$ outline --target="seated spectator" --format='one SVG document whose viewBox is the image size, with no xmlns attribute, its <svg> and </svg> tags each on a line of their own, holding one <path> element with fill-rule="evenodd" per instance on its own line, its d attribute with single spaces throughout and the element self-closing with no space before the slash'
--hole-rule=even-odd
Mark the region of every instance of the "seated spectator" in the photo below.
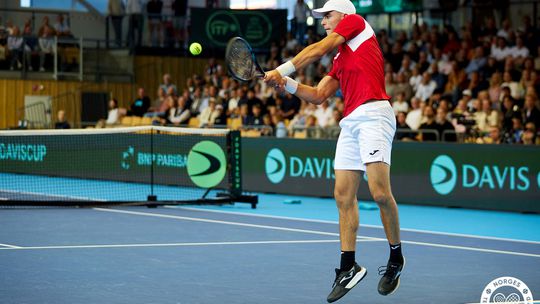
<svg viewBox="0 0 540 304">
<path fill-rule="evenodd" d="M 479 46 L 475 48 L 474 55 L 465 69 L 465 73 L 469 74 L 473 72 L 480 72 L 482 68 L 486 65 L 487 61 L 487 59 L 484 55 L 484 50 L 482 46 Z"/>
<path fill-rule="evenodd" d="M 39 69 L 41 72 L 45 71 L 45 60 L 46 56 L 54 55 L 55 49 L 55 45 L 53 35 L 53 31 L 51 27 L 45 26 L 43 29 L 43 34 L 39 37 L 38 41 L 39 47 L 39 54 L 40 60 Z"/>
<path fill-rule="evenodd" d="M 407 115 L 406 120 L 407 125 L 413 130 L 418 130 L 422 122 L 423 118 L 423 106 L 421 106 L 421 102 L 419 98 L 413 97 L 411 100 L 411 109 Z"/>
<path fill-rule="evenodd" d="M 489 132 L 486 136 L 477 138 L 475 143 L 482 144 L 500 144 L 501 142 L 501 137 L 500 132 L 501 132 L 498 126 L 494 125 L 489 127 Z"/>
<path fill-rule="evenodd" d="M 263 115 L 263 127 L 261 130 L 261 136 L 273 136 L 274 134 L 274 127 L 275 127 L 272 122 L 271 116 L 270 114 L 267 114 Z"/>
<path fill-rule="evenodd" d="M 307 132 L 307 137 L 310 138 L 322 138 L 322 130 L 319 126 L 317 119 L 314 115 L 310 115 L 306 117 L 306 123 L 305 127 Z"/>
<path fill-rule="evenodd" d="M 67 20 L 64 19 L 64 15 L 62 14 L 58 14 L 56 19 L 57 21 L 54 26 L 55 31 L 57 36 L 62 37 L 72 37 L 72 34 L 69 27 Z"/>
<path fill-rule="evenodd" d="M 101 119 L 97 122 L 96 127 L 97 128 L 111 127 L 120 123 L 120 119 L 122 115 L 122 113 L 121 109 L 119 109 L 117 100 L 113 97 L 109 102 L 108 108 L 109 108 L 108 112 L 107 117 L 106 119 Z M 125 113 L 125 109 L 124 109 L 123 113 L 124 115 Z"/>
<path fill-rule="evenodd" d="M 497 42 L 492 44 L 491 49 L 491 56 L 493 56 L 497 61 L 502 62 L 506 57 L 511 56 L 510 49 L 507 45 L 507 40 L 503 37 L 497 37 L 496 41 Z"/>
<path fill-rule="evenodd" d="M 163 91 L 169 93 L 171 92 L 170 89 L 172 88 L 172 95 L 173 93 L 176 97 L 178 94 L 177 86 L 171 82 L 171 78 L 170 74 L 167 73 L 163 75 L 163 82 L 160 86 L 160 90 L 161 89 L 165 90 Z"/>
<path fill-rule="evenodd" d="M 10 70 L 14 70 L 15 68 L 20 69 L 23 67 L 21 62 L 24 56 L 25 63 L 30 71 L 32 70 L 31 61 L 31 51 L 29 47 L 24 43 L 24 39 L 21 35 L 20 30 L 17 26 L 13 26 L 13 35 L 9 36 L 7 40 L 8 50 L 11 55 L 11 61 Z"/>
<path fill-rule="evenodd" d="M 415 137 L 413 132 L 407 132 L 407 131 L 412 129 L 407 125 L 406 120 L 406 113 L 401 111 L 397 113 L 396 126 L 397 130 L 396 135 L 395 134 L 397 140 L 410 141 L 414 141 L 414 137 Z"/>
<path fill-rule="evenodd" d="M 214 125 L 216 119 L 220 114 L 222 114 L 217 111 L 216 110 L 216 101 L 213 97 L 209 99 L 209 105 L 200 113 L 199 118 L 199 127 L 209 127 Z"/>
<path fill-rule="evenodd" d="M 436 131 L 434 132 L 420 132 L 416 138 L 420 141 L 435 141 L 440 140 L 440 135 L 438 132 L 438 127 L 435 121 L 435 113 L 433 108 L 427 105 L 424 110 L 423 115 L 425 117 L 426 121 L 420 125 L 419 130 L 425 130 Z M 439 134 L 439 136 L 436 135 Z"/>
<path fill-rule="evenodd" d="M 137 92 L 137 97 L 133 103 L 131 104 L 130 111 L 128 111 L 128 115 L 130 115 L 142 117 L 148 110 L 150 106 L 150 100 L 148 96 L 146 96 L 144 88 L 139 88 Z"/>
<path fill-rule="evenodd" d="M 538 139 L 536 126 L 531 122 L 527 122 L 525 126 L 525 129 L 521 136 L 521 142 L 525 145 L 536 145 L 540 144 L 540 142 Z"/>
<path fill-rule="evenodd" d="M 481 105 L 481 111 L 474 113 L 475 127 L 478 131 L 483 132 L 488 132 L 490 126 L 497 125 L 499 121 L 499 116 L 497 111 L 492 109 L 491 103 L 489 99 L 480 99 Z"/>
<path fill-rule="evenodd" d="M 317 121 L 320 127 L 324 127 L 323 128 L 327 126 L 330 119 L 332 118 L 333 114 L 333 110 L 329 105 L 328 99 L 321 104 L 321 105 L 317 106 L 317 107 L 313 114 L 317 119 Z"/>
<path fill-rule="evenodd" d="M 248 116 L 248 118 L 246 124 L 248 126 L 262 126 L 263 124 L 263 120 L 261 106 L 260 104 L 254 104 L 252 110 L 252 115 Z"/>
<path fill-rule="evenodd" d="M 394 94 L 397 96 L 398 94 L 402 92 L 405 94 L 404 99 L 405 100 L 409 100 L 413 97 L 413 92 L 412 88 L 407 79 L 407 75 L 403 73 L 398 73 L 396 80 L 396 85 L 394 90 Z"/>
<path fill-rule="evenodd" d="M 509 54 L 512 56 L 515 61 L 517 65 L 521 65 L 524 61 L 525 59 L 529 57 L 530 52 L 528 48 L 524 45 L 524 41 L 522 37 L 523 36 L 517 36 L 516 40 L 516 44 L 514 47 L 510 48 Z"/>
<path fill-rule="evenodd" d="M 540 111 L 537 106 L 537 101 L 538 99 L 534 93 L 530 93 L 525 96 L 525 100 L 524 107 L 522 111 L 523 115 L 523 121 L 526 123 L 533 123 L 537 129 L 540 128 Z"/>
<path fill-rule="evenodd" d="M 227 125 L 227 117 L 225 113 L 224 106 L 221 104 L 216 104 L 215 115 L 215 119 L 212 126 L 222 126 L 226 127 Z"/>
<path fill-rule="evenodd" d="M 436 88 L 436 83 L 431 79 L 431 75 L 427 72 L 424 72 L 422 77 L 422 81 L 418 86 L 417 90 L 416 91 L 415 97 L 419 98 L 423 101 L 427 101 L 431 96 L 435 90 Z"/>
<path fill-rule="evenodd" d="M 513 99 L 517 100 L 521 99 L 523 91 L 520 87 L 518 82 L 513 80 L 511 73 L 512 72 L 505 71 L 503 74 L 503 82 L 500 87 L 507 87 L 510 89 L 510 93 Z"/>
<path fill-rule="evenodd" d="M 491 77 L 489 84 L 488 92 L 490 100 L 492 103 L 495 109 L 500 109 L 500 98 L 501 90 L 502 78 L 500 73 L 494 73 Z"/>
<path fill-rule="evenodd" d="M 187 102 L 187 100 L 184 95 L 182 95 L 176 99 L 176 104 L 169 105 L 170 107 L 168 111 L 169 115 L 167 117 L 167 122 L 171 124 L 178 125 L 188 124 L 191 114 Z M 169 100 L 175 100 L 171 97 L 168 97 Z"/>
<path fill-rule="evenodd" d="M 64 110 L 59 110 L 57 114 L 57 120 L 55 124 L 55 129 L 70 129 L 71 127 L 69 123 L 66 118 Z"/>
<path fill-rule="evenodd" d="M 511 144 L 518 144 L 522 143 L 522 134 L 524 131 L 523 127 L 523 123 L 520 117 L 516 116 L 511 119 L 512 127 L 509 129 L 504 130 L 502 142 L 504 143 Z"/>
<path fill-rule="evenodd" d="M 152 105 L 148 110 L 148 112 L 143 116 L 148 117 L 157 117 L 159 116 L 164 117 L 166 116 L 166 112 L 169 110 L 170 104 L 167 100 L 168 96 L 161 86 L 157 92 L 157 98 L 153 101 Z"/>
<path fill-rule="evenodd" d="M 392 105 L 395 115 L 397 116 L 398 113 L 401 112 L 407 113 L 409 109 L 409 106 L 406 100 L 405 99 L 405 94 L 402 92 L 400 92 L 396 97 L 392 103 Z"/>
<path fill-rule="evenodd" d="M 339 123 L 343 117 L 342 113 L 337 109 L 333 109 L 332 113 L 332 117 L 328 120 L 328 124 L 325 126 L 328 128 L 339 128 Z"/>
</svg>

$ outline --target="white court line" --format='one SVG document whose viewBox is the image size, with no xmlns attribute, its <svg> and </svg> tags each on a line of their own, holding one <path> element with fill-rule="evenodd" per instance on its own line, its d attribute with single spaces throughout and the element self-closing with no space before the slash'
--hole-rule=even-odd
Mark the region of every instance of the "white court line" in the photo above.
<svg viewBox="0 0 540 304">
<path fill-rule="evenodd" d="M 53 246 L 39 246 L 19 247 L 13 246 L 13 248 L 0 248 L 0 250 L 30 250 L 53 249 L 79 249 L 102 248 L 126 248 L 149 247 L 176 247 L 199 246 L 229 245 L 246 245 L 269 244 L 288 244 L 333 243 L 338 243 L 340 240 L 291 240 L 287 241 L 279 240 L 273 241 L 249 241 L 227 242 L 206 242 L 184 243 L 168 243 L 146 244 L 113 244 L 91 245 L 75 245 Z M 376 240 L 357 240 L 363 242 L 374 241 L 378 241 Z"/>
<path fill-rule="evenodd" d="M 8 248 L 0 248 L 1 249 L 18 249 L 23 247 L 21 247 L 7 244 L 4 244 L 0 243 L 0 246 L 6 247 Z"/>
<path fill-rule="evenodd" d="M 324 235 L 339 236 L 339 233 L 334 233 L 312 230 L 307 230 L 265 225 L 259 225 L 225 221 L 205 219 L 162 214 L 156 213 L 149 213 L 123 210 L 115 209 L 93 208 L 94 210 L 108 212 L 154 217 L 203 222 L 250 227 L 285 231 L 306 233 Z M 505 251 L 463 246 L 458 246 L 424 242 L 406 241 L 402 241 L 402 243 L 424 246 L 471 251 L 502 254 L 532 257 L 540 258 L 540 254 L 534 254 L 510 251 Z M 360 237 L 364 239 L 384 241 L 387 239 L 368 237 Z"/>
<path fill-rule="evenodd" d="M 335 221 L 308 219 L 292 217 L 280 216 L 257 214 L 229 211 L 210 210 L 197 208 L 165 206 L 165 208 L 176 209 L 184 209 L 192 211 L 210 212 L 217 213 L 240 215 L 247 216 L 280 219 L 300 221 L 319 223 L 335 224 L 339 224 L 339 222 Z M 489 240 L 502 241 L 523 243 L 536 244 L 540 245 L 540 241 L 535 241 L 516 239 L 494 237 L 465 234 L 442 232 L 426 230 L 415 229 L 409 228 L 400 228 L 401 231 L 439 235 L 460 237 L 469 238 Z M 358 226 L 362 227 L 384 229 L 384 226 L 376 225 L 361 224 Z"/>
<path fill-rule="evenodd" d="M 8 199 L 9 198 L 1 197 L 0 196 L 0 201 L 7 201 Z"/>
<path fill-rule="evenodd" d="M 94 210 L 108 212 L 137 215 L 153 217 L 166 218 L 191 221 L 203 222 L 220 224 L 249 227 L 283 231 L 304 233 L 321 235 L 334 236 L 339 237 L 339 233 L 325 232 L 321 231 L 300 229 L 265 225 L 250 224 L 246 223 L 225 221 L 215 220 L 200 218 L 187 217 L 155 213 L 151 213 L 131 211 L 115 209 L 97 208 L 93 208 Z M 359 237 L 363 239 L 376 240 L 385 240 L 381 238 L 368 237 Z"/>
</svg>

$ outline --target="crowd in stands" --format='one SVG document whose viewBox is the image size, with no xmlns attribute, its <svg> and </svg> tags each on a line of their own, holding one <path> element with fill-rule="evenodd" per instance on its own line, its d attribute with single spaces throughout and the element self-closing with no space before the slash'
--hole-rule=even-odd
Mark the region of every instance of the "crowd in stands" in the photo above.
<svg viewBox="0 0 540 304">
<path fill-rule="evenodd" d="M 45 71 L 46 67 L 46 59 L 49 58 L 50 66 L 52 63 L 52 56 L 56 51 L 56 47 L 54 37 L 72 37 L 71 31 L 66 19 L 63 14 L 57 14 L 55 23 L 51 24 L 48 16 L 43 17 L 37 31 L 34 28 L 30 18 L 27 19 L 22 27 L 14 24 L 11 20 L 7 20 L 5 24 L 0 23 L 0 69 L 20 70 L 25 69 L 29 71 L 36 69 L 40 71 Z M 39 66 L 35 66 L 32 60 L 33 55 L 39 58 Z"/>
<path fill-rule="evenodd" d="M 476 143 L 492 143 L 539 144 L 540 112 L 539 91 L 540 54 L 539 31 L 531 25 L 531 19 L 526 16 L 518 27 L 512 28 L 509 20 L 503 20 L 501 28 L 497 28 L 493 19 L 487 19 L 483 27 L 475 28 L 469 25 L 457 30 L 448 25 L 443 27 L 423 25 L 415 25 L 410 33 L 401 32 L 393 39 L 384 31 L 377 32 L 377 36 L 385 58 L 385 82 L 396 116 L 398 128 L 397 139 L 411 141 L 454 141 Z M 184 125 L 202 127 L 225 126 L 247 130 L 257 130 L 261 136 L 332 137 L 339 133 L 339 124 L 343 111 L 343 100 L 340 92 L 318 107 L 307 103 L 290 94 L 278 94 L 259 79 L 249 83 L 240 83 L 229 77 L 222 66 L 211 58 L 205 71 L 188 79 L 186 83 L 175 85 L 169 75 L 165 75 L 153 102 L 142 87 L 127 114 L 152 118 L 153 124 Z M 290 32 L 287 37 L 273 45 L 263 62 L 266 69 L 271 69 L 288 60 L 304 47 Z M 331 68 L 333 55 L 328 55 L 294 75 L 297 81 L 310 85 L 316 85 Z M 310 44 L 321 38 L 308 31 L 306 43 Z"/>
</svg>

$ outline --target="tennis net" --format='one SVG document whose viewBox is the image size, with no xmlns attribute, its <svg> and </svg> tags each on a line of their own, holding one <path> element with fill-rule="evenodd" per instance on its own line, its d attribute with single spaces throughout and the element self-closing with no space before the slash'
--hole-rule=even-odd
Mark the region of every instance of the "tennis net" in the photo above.
<svg viewBox="0 0 540 304">
<path fill-rule="evenodd" d="M 145 126 L 125 128 L 71 130 L 28 130 L 0 131 L 0 205 L 85 206 L 124 204 L 144 204 L 148 205 L 175 204 L 248 202 L 255 208 L 257 196 L 243 195 L 241 173 L 241 140 L 239 132 L 225 129 L 199 129 Z"/>
</svg>

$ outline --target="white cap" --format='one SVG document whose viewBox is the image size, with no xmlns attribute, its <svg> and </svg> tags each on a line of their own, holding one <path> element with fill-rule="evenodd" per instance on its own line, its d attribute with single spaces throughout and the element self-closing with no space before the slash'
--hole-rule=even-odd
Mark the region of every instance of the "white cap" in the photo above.
<svg viewBox="0 0 540 304">
<path fill-rule="evenodd" d="M 353 3 L 349 0 L 330 0 L 326 2 L 322 8 L 316 9 L 313 10 L 313 16 L 316 18 L 322 18 L 328 12 L 332 11 L 336 11 L 345 14 L 356 14 L 356 9 Z"/>
</svg>

